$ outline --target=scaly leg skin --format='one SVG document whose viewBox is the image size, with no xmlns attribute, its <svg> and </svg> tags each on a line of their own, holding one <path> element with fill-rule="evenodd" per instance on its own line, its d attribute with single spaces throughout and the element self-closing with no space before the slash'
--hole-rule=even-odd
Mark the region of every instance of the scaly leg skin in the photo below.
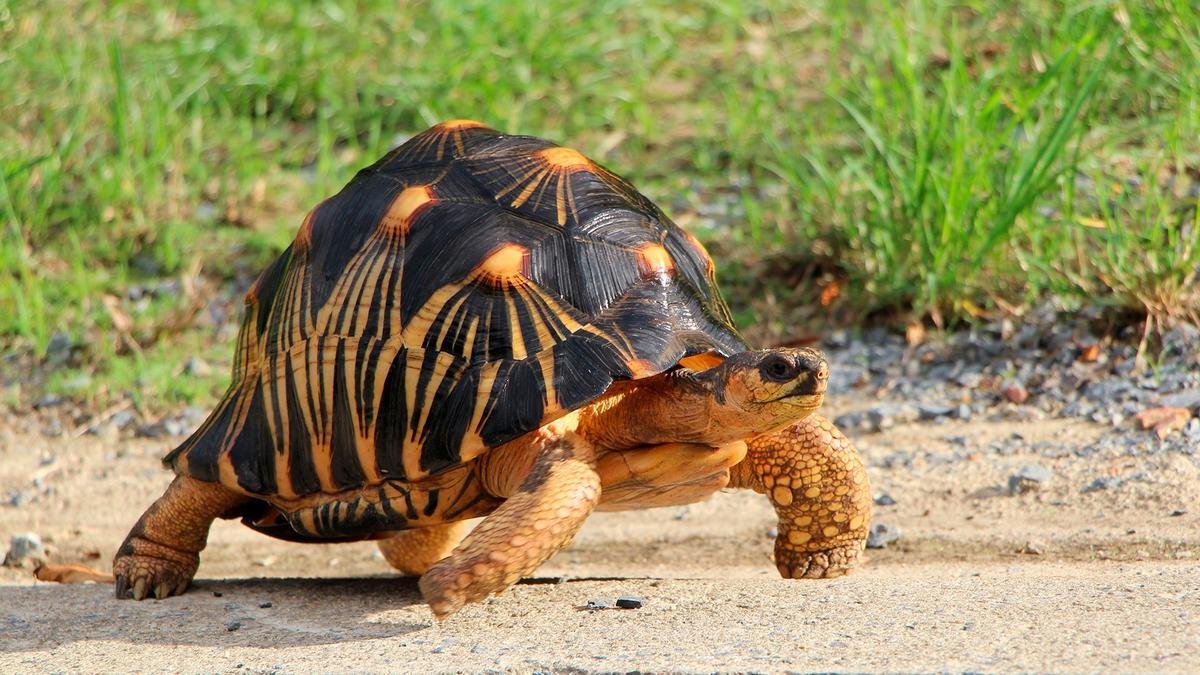
<svg viewBox="0 0 1200 675">
<path fill-rule="evenodd" d="M 702 444 L 672 443 L 604 453 L 597 462 L 597 471 L 601 477 L 603 487 L 601 503 L 596 510 L 613 511 L 681 505 L 701 502 L 726 486 L 729 480 L 729 468 L 743 461 L 747 452 L 747 444 L 743 441 L 736 441 L 717 448 Z"/>
<path fill-rule="evenodd" d="M 870 519 L 871 501 L 869 485 L 864 464 L 853 446 L 829 420 L 818 415 L 812 415 L 776 432 L 749 441 L 746 460 L 731 469 L 730 487 L 748 488 L 767 495 L 775 507 L 779 520 L 774 560 L 784 578 L 826 578 L 840 576 L 850 572 L 858 561 L 866 539 Z"/>
<path fill-rule="evenodd" d="M 116 598 L 141 600 L 151 595 L 159 599 L 185 592 L 199 565 L 199 553 L 205 546 L 209 528 L 216 518 L 230 515 L 249 499 L 216 483 L 204 482 L 185 476 L 177 476 L 162 497 L 149 507 L 132 529 L 116 554 L 113 564 Z"/>
<path fill-rule="evenodd" d="M 453 548 L 460 543 L 470 529 L 468 521 L 458 521 L 400 531 L 393 536 L 378 541 L 378 547 L 389 564 L 405 576 L 418 577 L 424 574 L 436 562 L 450 555 Z"/>
<path fill-rule="evenodd" d="M 568 544 L 599 501 L 602 486 L 595 468 L 594 448 L 586 441 L 571 432 L 562 438 L 548 443 L 539 453 L 528 475 L 513 494 L 495 511 L 484 519 L 447 558 L 435 563 L 420 579 L 419 588 L 439 622 L 464 606 L 505 590 Z"/>
</svg>

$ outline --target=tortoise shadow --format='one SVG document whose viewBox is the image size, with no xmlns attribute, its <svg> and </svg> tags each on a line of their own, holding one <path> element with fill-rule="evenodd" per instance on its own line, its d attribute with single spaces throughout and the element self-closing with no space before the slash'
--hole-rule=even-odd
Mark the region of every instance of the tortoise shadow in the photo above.
<svg viewBox="0 0 1200 675">
<path fill-rule="evenodd" d="M 110 584 L 48 585 L 0 588 L 0 653 L 50 648 L 69 642 L 107 640 L 135 644 L 173 644 L 231 647 L 298 644 L 315 645 L 401 636 L 433 627 L 435 622 L 422 601 L 415 579 L 389 577 L 359 578 L 261 578 L 198 580 L 181 596 L 157 600 L 116 600 Z"/>
<path fill-rule="evenodd" d="M 437 628 L 421 596 L 415 579 L 390 576 L 342 578 L 274 578 L 198 579 L 183 596 L 140 601 L 116 600 L 110 584 L 43 585 L 0 588 L 0 653 L 48 649 L 72 642 L 105 641 L 133 644 L 170 644 L 221 647 L 249 647 L 326 644 L 392 638 Z M 622 581 L 630 578 L 620 576 L 562 577 L 531 577 L 518 582 L 525 585 L 558 584 L 586 581 Z"/>
</svg>

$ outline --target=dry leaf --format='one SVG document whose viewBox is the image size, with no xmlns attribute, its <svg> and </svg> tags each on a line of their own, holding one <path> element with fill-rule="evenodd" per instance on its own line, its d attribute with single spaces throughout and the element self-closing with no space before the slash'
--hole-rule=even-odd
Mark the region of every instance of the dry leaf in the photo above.
<svg viewBox="0 0 1200 675">
<path fill-rule="evenodd" d="M 1104 220 L 1096 218 L 1081 216 L 1076 216 L 1076 222 L 1086 227 L 1097 229 L 1103 229 L 1107 226 Z"/>
<path fill-rule="evenodd" d="M 109 583 L 114 581 L 112 575 L 91 568 L 81 564 L 47 564 L 38 566 L 34 571 L 34 575 L 38 580 L 65 584 L 86 583 L 92 582 Z"/>
<path fill-rule="evenodd" d="M 120 301 L 117 297 L 110 294 L 106 294 L 102 296 L 103 304 L 116 330 L 121 333 L 129 333 L 132 329 L 134 325 L 133 321 L 128 314 L 124 312 L 120 306 Z"/>
<path fill-rule="evenodd" d="M 1159 438 L 1164 438 L 1173 431 L 1183 428 L 1191 418 L 1190 409 L 1174 407 L 1159 407 L 1145 410 L 1137 414 L 1137 418 L 1142 429 L 1153 429 Z"/>
<path fill-rule="evenodd" d="M 1091 344 L 1082 349 L 1079 356 L 1079 361 L 1087 363 L 1091 363 L 1098 360 L 1100 353 L 1100 348 L 1098 344 Z"/>
<path fill-rule="evenodd" d="M 977 305 L 969 300 L 961 300 L 960 305 L 961 309 L 971 315 L 972 317 L 977 318 L 985 317 L 987 315 L 987 311 Z"/>
<path fill-rule="evenodd" d="M 909 347 L 916 347 L 923 343 L 925 339 L 925 330 L 923 326 L 920 322 L 912 322 L 907 325 L 905 334 L 906 338 L 906 342 Z"/>
<path fill-rule="evenodd" d="M 841 291 L 840 284 L 836 281 L 831 281 L 821 290 L 819 298 L 820 306 L 827 307 L 840 296 Z"/>
</svg>

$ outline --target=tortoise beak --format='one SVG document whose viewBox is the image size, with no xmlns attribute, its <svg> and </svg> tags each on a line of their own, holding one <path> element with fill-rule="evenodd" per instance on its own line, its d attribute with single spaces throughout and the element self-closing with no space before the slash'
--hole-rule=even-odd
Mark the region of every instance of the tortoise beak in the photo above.
<svg viewBox="0 0 1200 675">
<path fill-rule="evenodd" d="M 823 395 L 827 389 L 828 377 L 828 366 L 823 366 L 818 370 L 805 372 L 796 379 L 796 384 L 789 393 L 783 397 L 787 398 L 798 396 L 810 396 Z"/>
</svg>

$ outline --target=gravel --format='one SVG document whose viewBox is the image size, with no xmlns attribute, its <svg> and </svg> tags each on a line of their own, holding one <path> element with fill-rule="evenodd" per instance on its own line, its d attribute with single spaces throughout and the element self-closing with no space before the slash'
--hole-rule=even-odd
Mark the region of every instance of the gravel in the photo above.
<svg viewBox="0 0 1200 675">
<path fill-rule="evenodd" d="M 1098 452 L 1128 456 L 1173 453 L 1194 457 L 1200 452 L 1200 327 L 1179 325 L 1161 336 L 1162 351 L 1139 355 L 1141 326 L 1127 326 L 1113 333 L 1102 312 L 1085 309 L 1070 314 L 1045 303 L 1030 310 L 1019 322 L 1004 319 L 948 334 L 931 333 L 923 344 L 909 345 L 900 331 L 868 330 L 857 336 L 845 331 L 832 331 L 822 345 L 831 363 L 831 392 L 875 403 L 837 416 L 833 421 L 853 438 L 909 423 L 942 425 L 979 419 L 1020 422 L 1054 418 L 1075 418 L 1100 423 L 1110 430 L 1096 442 L 1085 446 L 1054 444 L 1035 447 L 1015 438 L 990 444 L 986 451 L 1002 456 L 1032 453 L 1048 459 L 1092 456 Z M 896 450 L 889 454 L 875 454 L 870 465 L 890 469 L 915 469 L 914 459 L 931 463 L 963 460 L 983 448 L 963 448 L 963 452 L 934 458 L 921 451 Z M 1139 414 L 1156 407 L 1187 409 L 1193 416 L 1166 429 L 1142 430 L 1135 422 Z M 1051 478 L 1042 471 L 1015 479 L 1015 490 L 1035 489 Z M 1114 485 L 1104 482 L 1091 490 L 1112 489 Z M 1155 365 L 1152 371 L 1143 364 L 1147 360 Z M 836 375 L 845 370 L 844 381 Z"/>
<path fill-rule="evenodd" d="M 915 421 L 921 417 L 919 409 L 915 406 L 904 404 L 882 404 L 866 410 L 846 413 L 837 417 L 834 422 L 842 429 L 857 430 L 876 433 L 899 424 Z"/>
</svg>

